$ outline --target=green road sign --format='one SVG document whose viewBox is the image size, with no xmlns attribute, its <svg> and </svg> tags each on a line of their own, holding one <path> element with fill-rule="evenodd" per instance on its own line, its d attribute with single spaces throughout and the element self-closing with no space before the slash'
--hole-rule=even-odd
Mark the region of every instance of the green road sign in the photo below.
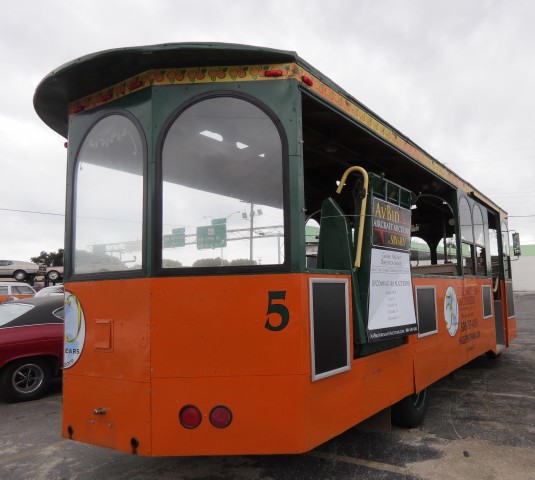
<svg viewBox="0 0 535 480">
<path fill-rule="evenodd" d="M 226 227 L 226 223 L 222 223 L 220 224 L 213 224 L 209 226 L 205 226 L 197 227 L 197 249 L 211 249 L 225 247 L 227 244 Z"/>
<path fill-rule="evenodd" d="M 175 230 L 182 230 L 180 229 L 174 229 L 172 234 L 166 235 L 163 236 L 163 248 L 170 248 L 181 247 L 185 246 L 185 230 L 181 233 L 175 233 Z"/>
</svg>

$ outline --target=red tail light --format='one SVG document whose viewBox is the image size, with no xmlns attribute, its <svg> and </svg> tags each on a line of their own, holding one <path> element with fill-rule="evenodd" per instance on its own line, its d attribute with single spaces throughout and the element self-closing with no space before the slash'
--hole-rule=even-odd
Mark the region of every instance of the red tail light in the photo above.
<svg viewBox="0 0 535 480">
<path fill-rule="evenodd" d="M 202 415 L 200 411 L 196 406 L 192 405 L 186 405 L 180 410 L 179 415 L 179 420 L 183 427 L 190 429 L 193 429 L 199 426 L 202 420 Z"/>
<path fill-rule="evenodd" d="M 232 413 L 230 409 L 224 406 L 215 406 L 211 411 L 209 415 L 209 419 L 212 425 L 217 428 L 225 428 L 229 426 L 232 421 Z"/>
</svg>

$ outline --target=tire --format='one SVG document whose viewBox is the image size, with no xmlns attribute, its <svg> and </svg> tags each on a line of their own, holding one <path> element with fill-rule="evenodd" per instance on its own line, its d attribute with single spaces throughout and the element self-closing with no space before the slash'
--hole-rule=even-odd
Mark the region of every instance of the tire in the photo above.
<svg viewBox="0 0 535 480">
<path fill-rule="evenodd" d="M 27 278 L 27 274 L 25 271 L 21 270 L 18 270 L 13 273 L 13 277 L 18 281 L 23 281 Z"/>
<path fill-rule="evenodd" d="M 60 275 L 58 271 L 52 270 L 46 274 L 48 280 L 53 282 L 57 281 L 60 277 Z"/>
<path fill-rule="evenodd" d="M 4 399 L 10 402 L 16 402 L 33 400 L 39 398 L 46 393 L 50 385 L 51 377 L 51 371 L 49 365 L 45 360 L 37 358 L 17 360 L 5 366 L 0 375 L 0 392 Z"/>
<path fill-rule="evenodd" d="M 393 405 L 391 410 L 393 423 L 401 427 L 413 428 L 419 426 L 424 419 L 429 405 L 429 397 L 428 390 L 426 388 L 417 394 L 413 394 L 406 397 L 399 402 Z"/>
<path fill-rule="evenodd" d="M 500 352 L 496 353 L 492 351 L 489 351 L 485 353 L 485 354 L 488 359 L 496 360 L 500 358 L 502 354 L 502 352 Z"/>
</svg>

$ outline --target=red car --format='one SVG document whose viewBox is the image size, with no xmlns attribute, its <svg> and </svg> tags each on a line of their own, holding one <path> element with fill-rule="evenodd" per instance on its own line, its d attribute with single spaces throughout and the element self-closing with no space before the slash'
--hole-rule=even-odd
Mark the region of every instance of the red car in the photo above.
<svg viewBox="0 0 535 480">
<path fill-rule="evenodd" d="M 53 378 L 60 374 L 63 363 L 63 340 L 64 336 L 63 313 L 63 296 L 44 296 L 5 302 L 0 305 L 0 396 L 5 400 L 13 402 L 18 401 L 33 400 L 43 395 L 48 389 Z"/>
</svg>

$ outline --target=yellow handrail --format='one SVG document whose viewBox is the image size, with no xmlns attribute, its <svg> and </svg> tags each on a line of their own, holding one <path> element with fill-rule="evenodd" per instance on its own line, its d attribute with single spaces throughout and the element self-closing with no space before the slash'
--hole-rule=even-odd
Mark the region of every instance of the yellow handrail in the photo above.
<svg viewBox="0 0 535 480">
<path fill-rule="evenodd" d="M 344 173 L 336 191 L 339 195 L 340 194 L 345 184 L 345 182 L 349 174 L 353 172 L 357 172 L 361 173 L 363 180 L 363 186 L 365 191 L 365 195 L 362 201 L 361 205 L 359 225 L 356 250 L 355 267 L 358 268 L 360 267 L 362 247 L 362 242 L 364 227 L 365 216 L 367 199 L 368 185 L 368 175 L 366 170 L 358 166 L 354 166 L 347 169 Z"/>
</svg>

